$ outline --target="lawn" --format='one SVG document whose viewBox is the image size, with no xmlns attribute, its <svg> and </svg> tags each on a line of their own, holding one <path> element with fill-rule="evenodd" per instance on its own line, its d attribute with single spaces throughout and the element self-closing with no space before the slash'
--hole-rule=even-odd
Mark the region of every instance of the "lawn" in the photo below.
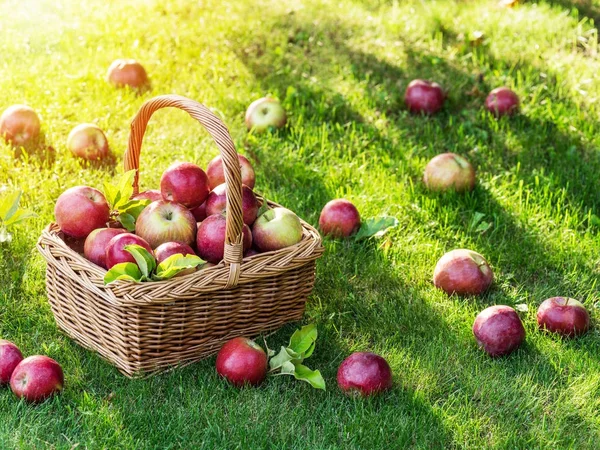
<svg viewBox="0 0 600 450">
<path fill-rule="evenodd" d="M 187 448 L 476 448 L 597 448 L 600 437 L 600 333 L 595 326 L 579 340 L 563 340 L 536 330 L 535 313 L 541 301 L 556 294 L 576 298 L 585 303 L 595 324 L 599 317 L 600 175 L 600 65 L 597 30 L 591 18 L 600 18 L 600 1 L 526 1 L 514 9 L 498 8 L 496 0 L 451 1 L 413 0 L 152 1 L 121 2 L 49 0 L 10 0 L 0 3 L 0 108 L 25 102 L 41 113 L 46 140 L 58 151 L 54 163 L 30 155 L 16 160 L 8 146 L 0 146 L 0 184 L 3 190 L 23 189 L 23 205 L 39 216 L 14 230 L 14 241 L 0 246 L 0 337 L 14 341 L 27 354 L 45 353 L 63 364 L 67 384 L 63 394 L 35 407 L 16 400 L 8 388 L 0 390 L 0 448 Z M 325 240 L 326 254 L 318 261 L 316 286 L 309 299 L 303 323 L 317 323 L 320 336 L 309 366 L 320 369 L 327 383 L 326 393 L 286 377 L 273 377 L 259 388 L 234 389 L 216 376 L 213 358 L 149 379 L 129 380 L 93 353 L 82 349 L 57 329 L 45 293 L 45 263 L 33 247 L 43 228 L 53 220 L 53 204 L 64 189 L 81 184 L 99 187 L 119 174 L 131 119 L 144 100 L 163 93 L 183 94 L 212 108 L 229 126 L 237 149 L 255 164 L 258 191 L 316 225 L 323 204 L 342 196 L 355 203 L 364 218 L 385 214 L 397 217 L 401 224 L 382 238 L 363 242 Z M 154 115 L 143 145 L 141 187 L 155 188 L 162 172 L 174 160 L 194 161 L 203 166 L 218 153 L 209 136 L 182 111 L 168 110 Z M 470 248 L 485 255 L 497 277 L 493 286 L 483 297 L 447 296 L 430 282 L 437 259 L 452 248 Z M 520 305 L 528 338 L 524 346 L 507 358 L 491 359 L 477 348 L 470 330 L 477 312 L 492 304 Z M 339 364 L 350 352 L 367 350 L 384 355 L 394 371 L 394 387 L 387 394 L 367 399 L 345 397 L 334 381 Z M 465 155 L 478 169 L 476 190 L 466 195 L 429 193 L 420 181 L 428 159 L 446 150 Z M 106 131 L 117 165 L 91 166 L 74 159 L 66 149 L 66 136 L 73 125 L 93 121 Z M 242 119 L 248 103 L 269 93 L 280 98 L 290 115 L 287 129 L 264 135 L 248 135 Z M 435 79 L 449 91 L 444 111 L 433 117 L 410 116 L 403 103 L 404 88 L 414 78 Z M 134 57 L 146 64 L 153 90 L 142 95 L 110 87 L 103 79 L 108 65 L 118 57 Z M 481 107 L 488 91 L 503 84 L 513 88 L 522 99 L 521 115 L 496 120 Z M 286 343 L 297 322 L 266 338 L 272 349 Z"/>
</svg>

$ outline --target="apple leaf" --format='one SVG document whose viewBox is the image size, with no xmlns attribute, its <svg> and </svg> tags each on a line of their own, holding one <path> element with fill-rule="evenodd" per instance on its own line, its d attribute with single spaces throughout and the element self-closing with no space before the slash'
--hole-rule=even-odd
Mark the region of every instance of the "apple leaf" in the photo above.
<svg viewBox="0 0 600 450">
<path fill-rule="evenodd" d="M 270 370 L 274 371 L 284 366 L 288 362 L 295 360 L 299 360 L 301 363 L 302 359 L 298 354 L 283 346 L 282 345 L 280 352 L 276 355 L 272 357 L 269 361 Z"/>
<path fill-rule="evenodd" d="M 126 213 L 122 213 L 117 216 L 117 221 L 121 223 L 125 229 L 126 229 L 131 232 L 135 232 L 135 218 L 130 214 Z"/>
<path fill-rule="evenodd" d="M 15 225 L 33 217 L 38 216 L 34 213 L 26 210 L 19 207 L 22 192 L 19 190 L 6 196 L 0 200 L 0 223 L 6 232 L 3 237 L 7 238 L 2 242 L 9 241 L 11 236 L 6 229 L 8 226 Z"/>
<path fill-rule="evenodd" d="M 134 258 L 142 274 L 144 279 L 149 279 L 152 273 L 156 267 L 156 260 L 154 256 L 143 247 L 139 245 L 134 244 L 124 246 L 124 250 L 131 254 Z"/>
<path fill-rule="evenodd" d="M 117 264 L 110 269 L 106 274 L 104 278 L 104 285 L 109 284 L 118 280 L 136 281 L 137 282 L 141 281 L 143 276 L 139 268 L 136 264 L 130 262 L 126 262 Z"/>
<path fill-rule="evenodd" d="M 326 390 L 326 386 L 325 381 L 322 376 L 319 370 L 312 370 L 306 366 L 300 363 L 296 363 L 294 369 L 295 369 L 293 374 L 296 379 L 299 380 L 308 382 L 313 388 L 319 389 Z"/>
<path fill-rule="evenodd" d="M 37 217 L 37 214 L 20 208 L 7 220 L 3 221 L 4 225 L 8 227 L 8 226 L 15 225 L 24 221 L 30 218 Z"/>
<path fill-rule="evenodd" d="M 122 206 L 126 204 L 130 201 L 130 198 L 133 194 L 133 186 L 132 186 L 136 171 L 134 169 L 124 173 L 117 181 L 117 185 L 113 185 L 106 183 L 104 185 L 104 194 L 112 210 L 120 211 Z"/>
<path fill-rule="evenodd" d="M 156 272 L 152 279 L 157 280 L 162 280 L 169 279 L 181 272 L 188 269 L 195 268 L 205 263 L 206 262 L 196 255 L 184 255 L 179 253 L 170 256 L 160 263 L 156 268 Z"/>
<path fill-rule="evenodd" d="M 144 209 L 152 202 L 148 199 L 141 199 L 137 200 L 130 200 L 119 207 L 119 212 L 129 214 L 136 220 Z"/>
<path fill-rule="evenodd" d="M 355 240 L 366 239 L 372 237 L 381 237 L 391 228 L 398 226 L 399 222 L 397 218 L 390 216 L 382 216 L 374 218 L 370 218 L 363 221 L 359 230 L 355 236 Z"/>
<path fill-rule="evenodd" d="M 271 209 L 272 209 L 268 204 L 266 199 L 265 199 L 259 209 L 256 217 L 259 217 L 267 211 Z"/>
<path fill-rule="evenodd" d="M 290 339 L 289 348 L 295 352 L 301 354 L 307 351 L 313 347 L 317 338 L 318 334 L 315 324 L 309 324 L 294 332 Z"/>
</svg>

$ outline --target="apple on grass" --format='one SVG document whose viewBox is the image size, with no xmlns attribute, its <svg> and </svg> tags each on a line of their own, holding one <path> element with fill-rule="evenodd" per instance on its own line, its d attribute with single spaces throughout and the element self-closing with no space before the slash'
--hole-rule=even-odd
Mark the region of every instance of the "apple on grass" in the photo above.
<svg viewBox="0 0 600 450">
<path fill-rule="evenodd" d="M 496 305 L 487 308 L 480 312 L 476 318 L 473 327 L 473 333 L 480 348 L 493 357 L 502 356 L 510 353 L 522 344 L 525 338 L 525 330 L 519 316 L 513 308 L 503 305 Z"/>
<path fill-rule="evenodd" d="M 84 123 L 73 128 L 67 138 L 67 148 L 74 156 L 93 161 L 105 159 L 109 154 L 109 148 L 108 141 L 103 131 L 97 125 Z"/>
<path fill-rule="evenodd" d="M 445 100 L 445 94 L 442 88 L 439 84 L 425 80 L 417 79 L 410 82 L 405 92 L 405 102 L 410 112 L 432 115 L 439 111 L 443 107 Z"/>
<path fill-rule="evenodd" d="M 437 263 L 434 272 L 433 281 L 435 286 L 442 289 L 449 294 L 455 293 L 461 295 L 479 295 L 486 291 L 490 286 L 493 280 L 493 272 L 484 257 L 478 253 L 467 249 L 455 249 L 443 255 Z"/>
<path fill-rule="evenodd" d="M 31 107 L 24 105 L 12 105 L 5 110 L 0 117 L 0 134 L 6 142 L 16 147 L 24 146 L 28 146 L 35 143 L 38 139 L 40 134 L 41 122 L 39 117 L 35 111 Z"/>
<path fill-rule="evenodd" d="M 319 226 L 323 234 L 335 237 L 348 237 L 357 232 L 361 225 L 360 215 L 356 207 L 349 201 L 345 199 L 334 199 L 327 203 L 322 209 L 319 220 Z"/>
<path fill-rule="evenodd" d="M 196 221 L 192 213 L 181 204 L 169 201 L 160 200 L 152 203 L 143 210 L 136 221 L 135 230 L 136 234 L 148 242 L 152 248 L 156 248 L 160 245 L 166 242 L 179 242 L 191 245 L 195 239 L 197 227 Z"/>
<path fill-rule="evenodd" d="M 137 61 L 133 59 L 116 59 L 109 67 L 106 78 L 108 82 L 117 87 L 128 87 L 139 92 L 149 88 L 150 84 L 146 71 L 142 65 Z"/>
<path fill-rule="evenodd" d="M 107 243 L 105 259 L 106 268 L 110 270 L 115 265 L 121 263 L 128 262 L 136 264 L 135 258 L 129 252 L 125 250 L 125 246 L 132 245 L 139 245 L 143 247 L 151 254 L 153 254 L 152 248 L 149 243 L 139 236 L 132 233 L 122 233 L 115 236 Z"/>
<path fill-rule="evenodd" d="M 85 186 L 78 186 L 68 189 L 60 195 L 56 203 L 54 212 L 56 220 L 61 230 L 66 234 L 74 238 L 86 238 L 94 229 L 105 227 L 110 219 L 110 209 L 105 197 L 99 190 Z"/>
<path fill-rule="evenodd" d="M 120 228 L 98 228 L 90 233 L 85 240 L 83 253 L 86 259 L 101 267 L 106 268 L 106 251 L 108 244 L 112 239 L 114 237 L 120 234 L 127 233 L 127 230 Z"/>
<path fill-rule="evenodd" d="M 302 240 L 303 230 L 302 225 L 298 216 L 288 209 L 281 207 L 269 209 L 257 218 L 252 227 L 252 236 L 254 244 L 259 251 L 264 252 L 273 251 L 297 244 Z"/>
<path fill-rule="evenodd" d="M 226 235 L 226 217 L 224 213 L 208 216 L 204 221 L 199 224 L 196 241 L 198 256 L 204 260 L 215 264 L 220 262 L 224 256 L 224 250 Z M 252 234 L 249 227 L 243 224 L 243 252 L 247 251 L 252 245 Z"/>
<path fill-rule="evenodd" d="M 368 396 L 373 395 L 391 388 L 392 384 L 392 372 L 390 367 L 386 360 L 382 357 L 373 353 L 367 352 L 355 352 L 345 359 L 339 367 L 337 374 L 337 379 L 338 385 L 342 391 L 348 394 L 358 394 L 362 396 Z"/>
<path fill-rule="evenodd" d="M 216 361 L 216 370 L 218 374 L 226 379 L 231 383 L 236 386 L 250 385 L 255 386 L 259 385 L 265 378 L 267 373 L 267 356 L 264 350 L 252 340 L 242 337 L 237 337 L 225 343 L 218 353 Z"/>
<path fill-rule="evenodd" d="M 23 398 L 29 402 L 40 402 L 62 390 L 64 385 L 64 375 L 61 367 L 54 359 L 41 355 L 36 355 L 23 359 L 15 369 L 11 377 L 10 384 L 12 392 L 19 398 Z"/>
<path fill-rule="evenodd" d="M 150 189 L 134 195 L 130 198 L 133 200 L 149 200 L 152 202 L 162 200 L 162 195 L 160 191 L 161 190 Z"/>
<path fill-rule="evenodd" d="M 226 183 L 224 183 L 212 189 L 207 198 L 205 204 L 205 211 L 207 216 L 224 212 L 227 206 Z M 250 226 L 256 219 L 259 208 L 259 204 L 257 198 L 252 189 L 245 185 L 242 185 L 242 203 L 243 221 L 245 224 Z"/>
<path fill-rule="evenodd" d="M 287 123 L 287 116 L 284 109 L 278 100 L 270 97 L 264 97 L 251 103 L 246 112 L 245 117 L 245 122 L 248 129 L 257 132 L 262 132 L 271 128 L 282 128 Z"/>
<path fill-rule="evenodd" d="M 17 346 L 12 342 L 5 340 L 0 340 L 0 385 L 9 383 L 12 373 L 17 366 L 23 359 L 23 355 Z"/>
<path fill-rule="evenodd" d="M 219 185 L 226 182 L 225 177 L 223 164 L 221 155 L 218 155 L 209 162 L 206 172 L 209 182 L 210 189 L 214 189 Z M 253 189 L 255 184 L 255 172 L 250 162 L 245 156 L 238 154 L 238 159 L 240 163 L 241 169 L 242 183 Z"/>
<path fill-rule="evenodd" d="M 516 93 L 507 87 L 499 87 L 491 91 L 487 97 L 485 102 L 485 106 L 487 110 L 497 117 L 500 117 L 506 115 L 510 116 L 518 112 L 519 108 L 519 99 Z"/>
<path fill-rule="evenodd" d="M 588 312 L 582 303 L 572 298 L 560 297 L 552 297 L 544 301 L 540 306 L 537 313 L 537 320 L 539 328 L 547 330 L 565 337 L 574 337 L 585 333 L 589 329 L 590 323 L 590 317 Z"/>
<path fill-rule="evenodd" d="M 164 200 L 179 203 L 187 208 L 192 209 L 202 204 L 206 199 L 209 193 L 208 179 L 204 171 L 197 165 L 187 162 L 175 163 L 165 170 L 161 177 L 160 184 L 161 193 Z"/>
<path fill-rule="evenodd" d="M 469 191 L 473 189 L 475 184 L 475 171 L 470 163 L 463 157 L 453 153 L 443 153 L 432 158 L 426 166 L 423 179 L 425 184 L 430 190 L 439 191 L 455 190 L 457 192 Z"/>
</svg>

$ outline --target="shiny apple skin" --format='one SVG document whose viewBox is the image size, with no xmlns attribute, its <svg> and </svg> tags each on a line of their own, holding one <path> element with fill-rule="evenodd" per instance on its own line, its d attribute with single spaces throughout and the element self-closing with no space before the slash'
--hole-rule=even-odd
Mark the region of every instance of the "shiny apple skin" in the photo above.
<svg viewBox="0 0 600 450">
<path fill-rule="evenodd" d="M 488 263 L 479 253 L 465 249 L 455 249 L 442 256 L 436 265 L 434 272 L 433 280 L 436 287 L 440 288 L 450 295 L 454 293 L 461 295 L 480 295 L 488 289 L 493 281 L 493 273 Z"/>
<path fill-rule="evenodd" d="M 91 232 L 87 237 L 84 244 L 84 250 L 83 252 L 86 259 L 103 268 L 106 268 L 106 249 L 112 238 L 120 234 L 127 233 L 127 230 L 120 228 L 100 228 Z"/>
<path fill-rule="evenodd" d="M 199 224 L 196 241 L 197 249 L 197 254 L 204 260 L 216 264 L 220 262 L 224 256 L 224 250 L 226 234 L 226 217 L 222 214 L 215 214 L 208 217 Z M 252 245 L 252 234 L 249 227 L 244 224 L 243 229 L 243 252 L 247 251 Z"/>
<path fill-rule="evenodd" d="M 23 356 L 19 348 L 13 343 L 7 340 L 0 340 L 0 386 L 9 383 L 13 372 L 18 365 L 23 359 Z"/>
<path fill-rule="evenodd" d="M 209 186 L 211 190 L 215 188 L 226 181 L 225 179 L 224 168 L 221 155 L 218 155 L 209 162 L 206 172 L 209 182 Z M 249 160 L 245 156 L 238 154 L 238 159 L 240 163 L 242 180 L 242 184 L 246 185 L 250 188 L 253 189 L 255 185 L 255 172 L 253 167 Z"/>
<path fill-rule="evenodd" d="M 590 317 L 588 312 L 582 303 L 572 298 L 560 297 L 553 297 L 545 300 L 538 309 L 537 316 L 537 321 L 539 328 L 547 330 L 565 337 L 573 337 L 581 335 L 587 332 L 590 326 Z"/>
<path fill-rule="evenodd" d="M 110 269 L 115 265 L 121 263 L 128 262 L 136 264 L 135 257 L 125 250 L 125 246 L 130 245 L 139 245 L 146 249 L 151 254 L 153 254 L 150 244 L 140 237 L 132 233 L 122 233 L 112 238 L 109 242 L 106 248 L 106 254 L 105 258 L 106 268 Z"/>
<path fill-rule="evenodd" d="M 216 361 L 216 369 L 218 374 L 226 379 L 235 386 L 242 386 L 246 385 L 257 386 L 262 383 L 266 376 L 268 367 L 267 362 L 267 356 L 264 350 L 253 341 L 243 337 L 239 337 L 226 342 L 218 353 Z"/>
<path fill-rule="evenodd" d="M 327 203 L 323 208 L 320 214 L 319 223 L 320 230 L 324 234 L 335 238 L 348 237 L 357 232 L 360 228 L 361 224 L 361 220 L 359 212 L 353 203 L 345 199 L 334 199 Z"/>
<path fill-rule="evenodd" d="M 31 403 L 38 403 L 56 394 L 62 390 L 64 386 L 64 376 L 62 368 L 54 359 L 41 355 L 35 355 L 24 359 L 15 369 L 11 377 L 10 384 L 12 392 L 19 398 L 22 398 Z"/>
<path fill-rule="evenodd" d="M 369 396 L 380 393 L 391 388 L 393 382 L 391 369 L 386 360 L 382 357 L 373 353 L 367 352 L 355 352 L 343 361 L 338 370 L 337 375 L 337 379 L 338 385 L 342 391 L 348 394 L 358 393 L 362 396 Z"/>
<path fill-rule="evenodd" d="M 160 188 L 162 196 L 164 200 L 179 203 L 189 209 L 199 206 L 205 201 L 209 193 L 208 180 L 205 172 L 198 166 L 192 163 L 186 162 L 182 162 L 173 164 L 163 172 L 160 182 Z"/>
<path fill-rule="evenodd" d="M 512 352 L 524 342 L 525 338 L 525 330 L 519 316 L 513 308 L 503 305 L 496 305 L 485 309 L 476 317 L 473 327 L 473 333 L 480 348 L 493 357 L 497 357 L 506 355 Z"/>
<path fill-rule="evenodd" d="M 417 79 L 410 82 L 405 92 L 405 102 L 410 112 L 431 115 L 435 114 L 442 109 L 445 101 L 445 94 L 441 86 L 437 83 L 425 80 Z"/>
<path fill-rule="evenodd" d="M 513 91 L 506 87 L 499 87 L 491 91 L 485 101 L 485 106 L 487 110 L 497 117 L 515 115 L 519 110 L 519 96 Z"/>
<path fill-rule="evenodd" d="M 227 205 L 226 184 L 224 183 L 212 189 L 207 198 L 205 204 L 205 212 L 207 216 L 221 213 L 226 210 Z M 253 224 L 257 217 L 259 206 L 257 198 L 252 189 L 245 185 L 242 185 L 242 204 L 243 222 L 249 226 Z"/>
<path fill-rule="evenodd" d="M 86 238 L 94 229 L 106 227 L 110 219 L 110 209 L 105 197 L 99 190 L 85 186 L 75 186 L 64 191 L 57 200 L 54 211 L 56 220 L 61 230 L 64 233 L 74 238 Z"/>
</svg>

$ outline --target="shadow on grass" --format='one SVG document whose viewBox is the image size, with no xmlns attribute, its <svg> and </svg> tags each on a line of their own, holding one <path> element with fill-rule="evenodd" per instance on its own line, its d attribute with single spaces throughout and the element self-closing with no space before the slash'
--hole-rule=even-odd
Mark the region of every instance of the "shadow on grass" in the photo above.
<svg viewBox="0 0 600 450">
<path fill-rule="evenodd" d="M 594 0 L 546 0 L 547 4 L 559 6 L 568 10 L 576 9 L 579 15 L 579 19 L 581 20 L 585 17 L 591 18 L 596 26 L 600 23 L 600 6 L 597 5 Z"/>
</svg>

